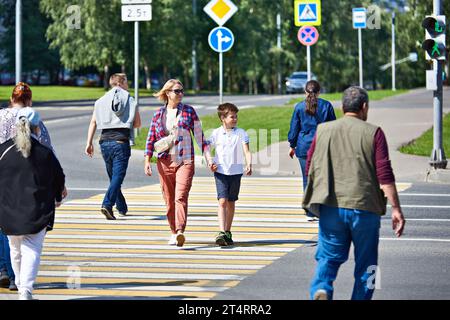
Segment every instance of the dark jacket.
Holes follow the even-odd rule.
[[[291,148],[295,148],[295,153],[298,158],[305,158],[313,140],[318,124],[329,121],[335,120],[336,118],[333,107],[330,102],[319,98],[316,113],[315,115],[311,115],[306,112],[306,101],[299,102],[295,107],[290,124],[290,129],[288,135],[288,139]]]
[[[50,231],[53,227],[55,211],[55,201],[60,202],[65,182],[65,177],[59,162],[52,151],[32,138],[31,154],[27,159],[15,148],[12,138],[0,145],[0,157],[9,147],[13,146],[0,161],[0,227],[5,235],[18,235],[35,234],[47,227]]]

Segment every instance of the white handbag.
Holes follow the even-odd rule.
[[[176,138],[176,131],[180,117],[181,117],[181,111],[179,116],[178,116],[174,126],[168,135],[155,142],[154,146],[154,150],[158,153],[160,153],[168,150],[172,147],[175,142]]]

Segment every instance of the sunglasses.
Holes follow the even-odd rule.
[[[169,90],[175,93],[176,95],[180,94],[184,94],[184,90],[182,89],[177,89],[173,90]]]

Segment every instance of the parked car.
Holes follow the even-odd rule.
[[[1,72],[0,75],[0,85],[11,85],[15,84],[15,74],[7,72]]]
[[[305,71],[297,71],[299,72],[294,72],[287,78],[286,79],[286,92],[287,94],[296,93],[304,93],[306,82],[307,84],[307,72]],[[317,80],[316,76],[312,73],[311,74],[311,79],[313,80]]]

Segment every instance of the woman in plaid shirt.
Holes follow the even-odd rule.
[[[183,93],[183,84],[178,80],[172,79],[167,81],[161,90],[153,95],[166,104],[156,111],[152,119],[146,143],[145,158],[145,175],[152,176],[151,159],[153,155],[155,142],[168,135],[170,131],[174,132],[175,139],[173,145],[168,150],[158,153],[157,165],[161,187],[167,208],[167,217],[172,234],[168,244],[182,247],[185,241],[184,231],[186,226],[188,210],[188,197],[195,171],[194,162],[194,150],[191,132],[200,148],[207,158],[208,163],[212,161],[208,151],[208,146],[203,133],[201,123],[193,107],[182,103]]]

